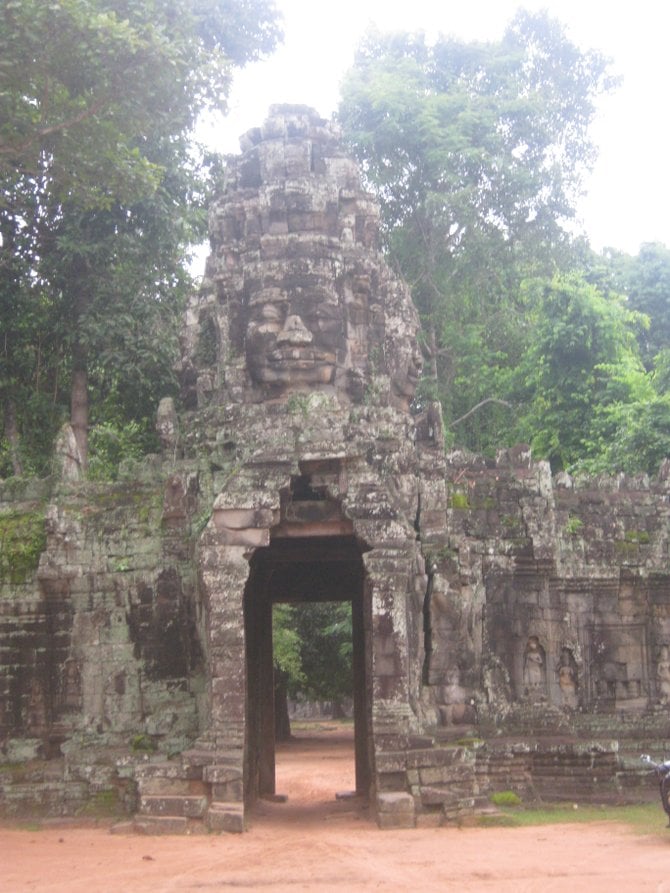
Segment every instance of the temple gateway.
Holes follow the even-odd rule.
[[[670,572],[669,567],[670,463],[654,478],[556,479],[523,445],[487,459],[459,452],[445,453],[440,408],[414,396],[421,369],[419,322],[407,287],[391,270],[378,249],[379,212],[334,126],[304,106],[277,106],[263,125],[245,135],[210,211],[211,250],[201,288],[186,308],[180,366],[183,412],[164,399],[156,417],[164,452],[123,466],[117,483],[85,482],[66,455],[58,479],[0,481],[0,763],[0,810],[6,815],[75,813],[109,801],[151,831],[244,830],[256,799],[275,793],[275,756],[272,606],[280,602],[347,602],[352,609],[356,786],[382,827],[430,826],[457,819],[487,803],[492,792],[512,789],[524,798],[622,800],[649,783],[638,765],[639,745],[660,756],[670,735]]]

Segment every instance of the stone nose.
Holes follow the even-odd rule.
[[[286,318],[283,329],[279,333],[276,340],[278,344],[285,343],[298,346],[311,343],[313,339],[312,333],[307,329],[299,315],[290,315]]]

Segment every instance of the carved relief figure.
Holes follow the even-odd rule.
[[[82,703],[82,689],[81,668],[79,662],[73,658],[68,658],[63,665],[60,683],[60,702],[62,707],[66,710],[76,710],[81,709]]]
[[[657,689],[660,703],[664,705],[670,704],[670,655],[668,645],[662,645],[661,650],[656,669]]]
[[[527,641],[526,648],[524,654],[523,673],[523,677],[525,692],[531,699],[536,699],[545,695],[545,684],[546,672],[544,650],[541,645],[537,636],[530,636]]]
[[[578,706],[577,694],[578,686],[578,678],[576,662],[570,649],[566,647],[562,649],[557,670],[558,682],[561,694],[562,702],[563,706],[574,709]]]

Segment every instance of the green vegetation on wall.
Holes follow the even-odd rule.
[[[43,511],[32,511],[30,512],[11,512],[0,515],[0,582],[8,582],[12,584],[24,583],[30,574],[37,569],[40,557],[46,546],[45,517]]]

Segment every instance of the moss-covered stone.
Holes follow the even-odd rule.
[[[0,515],[0,582],[8,582],[12,584],[23,584],[38,567],[40,557],[46,546],[45,514],[43,509],[26,511],[11,511]]]

